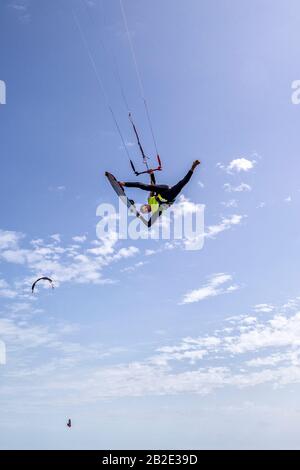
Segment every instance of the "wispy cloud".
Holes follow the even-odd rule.
[[[136,247],[130,246],[118,248],[118,241],[114,233],[110,233],[101,240],[95,240],[86,245],[82,244],[86,240],[85,236],[73,237],[73,243],[69,244],[63,244],[59,234],[53,234],[48,242],[41,239],[33,240],[27,244],[25,235],[16,232],[0,231],[0,261],[12,264],[17,264],[22,266],[26,276],[23,282],[23,286],[19,284],[19,296],[26,295],[30,285],[34,278],[42,275],[46,275],[54,279],[56,285],[65,282],[69,282],[99,284],[105,284],[112,281],[104,277],[103,272],[104,268],[113,263],[128,259],[137,255],[139,251]],[[13,298],[15,294],[16,289],[2,285],[0,295]]]
[[[229,217],[223,217],[220,223],[215,225],[208,226],[206,230],[205,236],[208,238],[213,238],[217,236],[220,233],[224,231],[229,230],[232,226],[236,226],[239,225],[246,216],[234,214],[235,215],[233,215]]]
[[[240,354],[250,351],[257,351],[266,348],[287,347],[300,347],[300,313],[298,313],[290,318],[280,314],[278,314],[264,324],[258,322],[252,327],[243,331],[241,335],[233,341],[228,341],[228,350],[233,353]]]
[[[238,205],[237,201],[235,199],[231,199],[231,200],[224,202],[221,203],[224,207],[229,208],[236,208]]]
[[[58,243],[62,242],[61,241],[61,235],[59,234],[54,234],[49,237],[51,238]]]
[[[239,288],[236,284],[231,284],[228,286],[224,287],[224,284],[227,284],[232,281],[232,276],[228,274],[220,273],[213,276],[209,279],[208,283],[198,289],[193,290],[185,294],[181,304],[185,304],[198,302],[208,298],[213,297],[227,293],[233,292]]]
[[[243,183],[240,184],[236,186],[232,185],[229,183],[225,183],[223,187],[226,192],[249,192],[253,189],[252,188],[249,184]]]
[[[87,240],[87,236],[86,235],[83,235],[79,236],[75,236],[72,238],[75,243],[83,243]]]
[[[78,329],[77,325],[66,324],[49,326],[41,325],[31,325],[15,319],[0,319],[0,335],[8,342],[19,358],[13,369],[8,366],[4,369],[6,387],[0,390],[1,399],[19,395],[31,402],[57,402],[57,391],[66,403],[90,403],[109,398],[188,394],[208,395],[229,386],[238,388],[255,387],[263,384],[277,387],[300,382],[300,311],[288,316],[278,311],[270,319],[248,315],[242,315],[229,319],[230,329],[225,325],[207,335],[199,336],[195,333],[168,344],[162,336],[163,344],[158,345],[141,359],[131,359],[112,363],[108,360],[112,354],[118,355],[123,350],[122,345],[107,350],[97,344],[83,345],[73,340]],[[231,281],[231,276],[222,273],[214,276],[208,283],[216,289],[226,289],[225,284]],[[39,358],[45,349],[52,349],[53,356],[46,362],[36,362],[34,351],[39,351]],[[15,378],[22,380],[26,377],[26,385],[15,388]],[[35,386],[38,377],[40,387]]]
[[[254,311],[258,313],[270,313],[274,311],[275,307],[273,305],[265,303],[261,304],[258,304],[254,306]]]
[[[122,269],[121,272],[128,273],[134,272],[138,269],[142,267],[147,263],[143,261],[140,261],[134,264],[135,265],[129,266],[127,267]]]
[[[10,249],[14,249],[17,248],[20,241],[24,236],[24,235],[18,232],[10,231],[5,231],[0,229],[0,250]]]
[[[128,148],[132,148],[136,146],[136,144],[135,143],[130,141],[126,141],[125,144],[126,147]],[[124,145],[121,144],[119,147],[120,150],[124,150]]]
[[[30,0],[16,0],[8,4],[8,7],[15,11],[19,20],[23,23],[28,23],[31,19],[31,15],[29,11]]]
[[[5,280],[1,279],[0,280],[0,297],[4,298],[13,299],[16,297],[17,297],[17,292],[11,288],[7,282]]]
[[[52,192],[62,193],[66,191],[66,186],[62,185],[58,186],[49,186],[48,190]]]

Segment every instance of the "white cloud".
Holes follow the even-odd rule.
[[[294,311],[298,309],[300,305],[300,297],[295,297],[297,298],[292,298],[288,300],[285,304],[282,305],[281,310],[284,311]]]
[[[114,261],[118,261],[122,259],[126,259],[134,256],[138,254],[139,253],[139,249],[133,246],[126,248],[121,248],[111,259]]]
[[[51,235],[51,238],[55,241],[59,243],[61,242],[61,238],[60,234],[55,234]]]
[[[147,249],[145,252],[145,256],[151,256],[155,254],[157,252],[154,250]]]
[[[111,236],[103,238],[101,241],[95,241],[94,246],[95,244],[95,248],[91,248],[87,250],[87,253],[91,254],[98,257],[105,257],[114,253],[115,249],[115,245],[116,245],[118,240],[116,234],[112,234]]]
[[[246,172],[254,168],[254,166],[256,162],[255,160],[250,160],[243,157],[244,158],[238,158],[231,161],[228,167],[228,171],[234,171],[239,172],[244,171]]]
[[[33,278],[46,275],[54,279],[56,286],[63,282],[70,282],[100,284],[105,284],[113,282],[103,277],[103,269],[110,264],[139,255],[139,251],[135,246],[124,247],[118,250],[116,248],[118,241],[117,237],[115,233],[110,233],[101,240],[96,240],[86,248],[80,245],[70,245],[62,246],[60,234],[55,234],[50,236],[51,242],[46,242],[41,239],[32,240],[24,249],[22,245],[26,243],[24,236],[15,232],[8,232],[0,231],[0,260],[5,261],[7,263],[18,264],[29,271],[32,274],[24,280],[24,286],[18,284],[20,295],[28,295],[30,284]],[[1,296],[13,298],[14,294],[14,289],[2,289]],[[84,239],[82,235],[79,241],[78,237],[73,237],[73,241],[83,242]],[[27,284],[27,290],[23,287]]]
[[[285,354],[274,354],[270,356],[269,356],[252,359],[246,362],[247,366],[255,368],[259,368],[267,366],[275,366],[280,363],[285,361],[287,358]]]
[[[136,146],[137,145],[133,142],[129,141],[128,140],[125,144],[127,148],[131,148]],[[124,145],[120,145],[119,148],[120,150],[124,150]]]
[[[247,158],[242,157],[232,160],[227,166],[221,163],[218,163],[217,166],[218,167],[224,170],[228,173],[230,174],[235,172],[238,173],[243,172],[247,172],[253,169],[256,163],[256,161],[247,159]]]
[[[237,215],[235,214],[230,217],[224,218],[222,218],[222,220],[219,224],[215,225],[208,226],[205,236],[208,238],[213,238],[222,232],[228,230],[233,226],[239,225],[245,217],[245,216],[241,215]]]
[[[292,198],[293,197],[289,196],[288,197],[284,199],[284,203],[285,202],[289,203],[292,202]]]
[[[72,238],[75,243],[83,243],[87,240],[87,236],[85,235],[81,235],[83,236],[76,236]]]
[[[234,342],[228,342],[227,349],[233,353],[239,354],[250,351],[273,347],[284,347],[289,346],[291,347],[300,346],[300,313],[297,313],[294,317],[288,318],[282,315],[277,315],[270,320],[265,324],[258,323],[248,331],[241,334],[239,338],[235,338]]]
[[[274,309],[275,307],[273,305],[264,303],[265,304],[258,304],[254,306],[254,311],[258,313],[271,313]]]
[[[179,345],[173,346],[165,346],[157,349],[157,354],[151,358],[151,363],[168,366],[170,362],[177,361],[185,361],[194,364],[199,361],[200,361],[211,352],[216,350],[220,343],[220,339],[216,337],[211,337],[197,338],[185,337]]]
[[[14,250],[5,250],[1,252],[0,253],[0,257],[4,260],[9,263],[18,264],[25,264],[27,258],[28,250],[16,249]]]
[[[229,183],[225,183],[223,187],[224,187],[225,191],[230,192],[250,192],[252,189],[250,185],[245,183],[242,183],[237,186],[234,186]]]
[[[300,384],[300,312],[296,312],[293,316],[287,316],[277,313],[271,319],[260,321],[255,316],[243,315],[232,319],[232,328],[219,329],[208,336],[189,336],[179,340],[173,344],[156,346],[152,355],[148,344],[143,359],[133,360],[131,350],[130,359],[118,363],[105,362],[106,358],[115,353],[122,352],[122,347],[115,348],[115,352],[102,349],[97,345],[82,345],[63,336],[76,334],[76,325],[53,325],[53,329],[40,325],[31,325],[17,320],[5,319],[0,320],[0,334],[22,360],[14,363],[13,369],[6,368],[6,387],[0,390],[1,397],[19,394],[23,399],[48,403],[53,399],[57,404],[57,392],[63,397],[66,403],[90,403],[109,398],[187,394],[207,395],[229,386],[238,388],[253,387],[264,384],[268,384],[273,387],[282,387],[291,384]],[[43,350],[50,348],[58,355],[43,363],[31,363],[34,348],[44,360]],[[224,288],[224,284],[232,277],[222,273],[211,279],[216,288]],[[15,381],[8,381],[17,377],[20,381],[19,388],[15,388]],[[39,388],[35,387],[37,376],[39,380]],[[26,385],[22,387],[21,382],[26,377]],[[51,372],[55,372],[55,379]]]
[[[221,203],[224,207],[229,208],[237,208],[238,204],[236,200],[235,199],[231,199],[231,200],[224,202]]]
[[[125,268],[122,269],[121,272],[129,273],[134,272],[138,269],[142,267],[147,263],[145,262],[141,261],[136,263],[132,266],[129,266]]]
[[[31,17],[30,13],[29,12],[29,1],[27,0],[17,0],[19,1],[14,1],[8,5],[9,7],[17,13],[18,17],[18,18],[22,23],[26,23],[30,21]]]
[[[221,273],[215,275],[210,278],[208,283],[202,287],[189,292],[185,295],[182,301],[182,304],[194,303],[206,299],[210,297],[214,297],[219,295],[232,292],[238,289],[238,286],[232,285],[225,287],[221,287],[225,284],[232,281],[232,276],[228,274]]]
[[[24,235],[20,233],[12,231],[5,231],[0,229],[0,250],[11,249],[15,249],[18,245],[19,241],[24,237]]]
[[[12,8],[18,11],[26,11],[26,6],[24,4],[20,4],[14,3],[10,5],[11,7]]]
[[[54,192],[61,193],[65,192],[67,188],[66,187],[66,186],[61,185],[59,186],[51,186],[47,189],[49,189],[49,191]]]
[[[1,279],[0,280],[0,297],[4,298],[13,299],[16,297],[17,297],[17,292],[11,288],[7,282],[5,280]]]

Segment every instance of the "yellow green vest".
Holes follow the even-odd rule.
[[[164,199],[158,194],[155,196],[153,196],[148,198],[148,204],[151,206],[151,210],[153,214],[159,210],[161,204],[165,203],[169,202],[168,201]]]

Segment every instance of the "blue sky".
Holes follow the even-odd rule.
[[[112,234],[102,240],[96,239],[97,206],[104,202],[116,204],[116,198],[103,176],[107,169],[123,180],[133,177],[71,12],[76,13],[135,161],[139,158],[118,87],[113,80],[110,60],[101,47],[101,37],[117,57],[124,87],[149,153],[153,151],[118,1],[88,1],[92,22],[83,3],[78,0],[37,1],[7,0],[0,3],[1,78],[7,85],[7,104],[0,106],[1,157],[0,188],[1,209],[0,246],[0,338],[7,346],[7,365],[1,365],[0,444],[1,449],[176,448],[299,448],[300,319],[299,264],[299,131],[300,107],[292,104],[292,81],[299,79],[299,1],[243,0],[185,0],[123,0],[164,166],[159,178],[162,183],[175,183],[198,157],[203,163],[184,192],[182,203],[205,204],[205,243],[202,251],[185,251],[183,244],[149,241],[116,241]],[[36,296],[30,294],[31,281],[40,274],[54,277],[56,290],[40,288]],[[70,433],[64,425],[69,416],[75,424]]]

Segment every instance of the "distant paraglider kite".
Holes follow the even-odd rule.
[[[51,285],[52,289],[54,289],[54,287],[53,280],[48,277],[41,277],[39,278],[33,283],[32,288],[32,293],[34,293],[35,288],[37,284],[38,283],[43,280],[48,281]]]
[[[70,418],[67,423],[67,427],[71,428],[72,426],[72,422]]]

